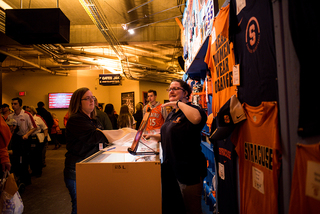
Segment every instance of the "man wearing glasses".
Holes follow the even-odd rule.
[[[165,108],[161,108],[161,106],[160,102],[156,101],[157,93],[155,90],[149,90],[148,93],[148,99],[149,103],[144,107],[143,112],[143,116],[150,108],[151,110],[151,111],[149,119],[146,127],[146,131],[154,130],[156,129],[160,129],[164,122],[167,116],[167,113]]]
[[[8,119],[13,119],[17,121],[17,129],[14,133],[11,141],[13,154],[12,159],[12,169],[15,174],[19,177],[21,183],[27,185],[31,184],[31,178],[28,169],[29,161],[30,143],[29,136],[38,128],[31,114],[22,109],[22,99],[17,97],[12,99],[12,108],[15,112],[8,116]]]

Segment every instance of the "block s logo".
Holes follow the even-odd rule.
[[[254,17],[251,17],[248,22],[246,29],[246,46],[248,50],[250,53],[254,53],[256,51],[260,41],[260,28],[258,20]]]

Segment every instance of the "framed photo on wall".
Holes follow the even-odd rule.
[[[135,110],[134,93],[135,92],[124,92],[126,93],[121,93],[121,106],[123,105],[127,105],[129,108],[129,112],[132,114],[134,114]]]
[[[142,92],[143,104],[144,105],[146,105],[148,102],[148,92],[144,92],[146,91]]]

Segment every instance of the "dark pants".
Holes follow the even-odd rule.
[[[43,163],[42,162],[42,153],[45,143],[39,143],[39,142],[38,138],[34,136],[33,138],[32,136],[30,155],[30,167],[32,171],[32,174],[36,176],[41,176],[42,174]]]
[[[71,214],[77,214],[77,204],[76,187],[76,180],[65,178],[64,179],[65,183],[67,188],[68,188],[70,196],[71,196],[72,207],[72,211]]]
[[[161,164],[161,171],[162,193],[162,213],[165,214],[170,213],[181,214],[185,214],[186,212],[182,195],[181,193],[179,184],[170,165],[165,164]]]
[[[31,184],[31,177],[28,170],[29,164],[30,147],[31,143],[30,144],[30,139],[26,140],[22,140],[22,136],[15,134],[12,137],[11,141],[12,155],[11,161],[12,167],[12,171],[18,178],[18,184],[21,183],[25,183],[23,184],[27,185]]]

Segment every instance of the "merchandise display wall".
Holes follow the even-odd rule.
[[[290,184],[295,181],[292,175],[295,158],[296,143],[313,144],[318,148],[319,132],[315,131],[317,126],[309,126],[315,118],[303,117],[307,105],[306,94],[299,94],[299,70],[299,60],[294,52],[299,50],[298,57],[303,58],[301,70],[310,65],[309,73],[303,72],[303,79],[315,69],[310,63],[306,63],[308,58],[302,41],[301,32],[297,33],[297,27],[314,17],[314,10],[298,1],[293,1],[291,5],[286,1],[236,1],[230,0],[230,15],[225,16],[231,19],[220,20],[229,4],[229,0],[225,2],[213,20],[212,30],[206,40],[201,44],[194,60],[187,67],[185,80],[203,78],[203,72],[206,68],[206,64],[200,64],[199,60],[204,59],[211,71],[212,85],[212,103],[208,103],[208,108],[212,106],[212,111],[215,115],[231,95],[226,93],[226,88],[236,87],[236,93],[246,113],[247,121],[240,123],[234,133],[234,138],[221,141],[222,143],[211,141],[214,147],[218,181],[217,208],[220,213],[249,213],[262,207],[273,207],[274,211],[263,209],[262,213],[289,213],[289,201],[292,188]],[[237,195],[237,188],[227,189],[225,184],[226,180],[231,181],[229,188],[234,184],[234,179],[229,178],[236,178],[238,187],[243,185],[247,183],[248,187],[240,188],[240,194],[232,205],[230,200],[226,203],[218,200],[226,196],[226,192]],[[235,63],[239,69],[226,68],[223,64],[224,59],[230,65],[230,60],[226,56],[229,51],[234,53]],[[256,132],[266,133],[265,137],[258,137],[250,131],[242,129],[250,123],[257,128]],[[304,93],[317,84],[304,84],[309,81],[304,80],[300,87],[300,93]],[[307,207],[311,214],[320,209],[318,199],[311,199],[313,208]],[[242,157],[245,154],[245,158],[239,162],[240,173],[234,170],[236,156]],[[228,73],[229,77],[219,84],[215,84],[219,77]],[[298,18],[300,11],[308,11],[308,16],[302,19]],[[274,123],[269,129],[265,126],[272,115]],[[253,201],[260,207],[250,208],[246,202]],[[237,206],[237,199],[240,203],[240,211],[228,209]],[[250,166],[253,171],[243,173],[243,168]],[[228,47],[218,51],[229,38]],[[307,199],[311,200],[308,195],[300,195],[302,201]],[[317,30],[311,27],[312,34],[318,37]],[[196,26],[191,31],[188,27],[186,34],[197,31]],[[305,126],[305,130],[299,129],[300,138],[298,134],[298,119],[300,127]],[[225,158],[234,164],[223,164]],[[223,93],[217,94],[217,85],[222,87],[218,87]],[[295,37],[295,50],[291,38]],[[266,106],[276,106],[268,111]],[[229,148],[225,146],[226,142],[230,142]],[[207,48],[207,56],[202,55]],[[290,13],[290,21],[291,33],[289,27],[289,17]],[[235,71],[239,72],[239,76],[235,76]],[[232,144],[236,145],[236,150],[232,148]],[[314,185],[318,185],[314,176]],[[224,81],[228,79],[240,81]],[[267,140],[271,135],[274,139]],[[307,209],[301,208],[300,213]],[[251,197],[247,197],[249,190]],[[304,99],[298,97],[305,95]],[[317,108],[315,103],[312,108]],[[295,213],[291,208],[290,213]],[[241,176],[249,176],[248,179]],[[299,112],[299,104],[301,108]]]

